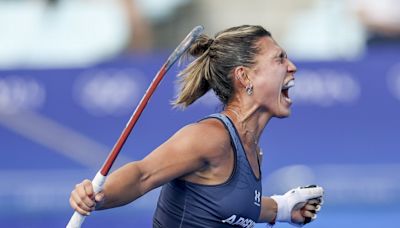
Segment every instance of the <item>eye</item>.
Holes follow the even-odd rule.
[[[279,55],[277,59],[279,63],[282,63],[280,64],[284,63],[285,59],[285,57],[283,55]]]
[[[283,51],[279,54],[279,61],[280,63],[284,63],[287,58],[287,54]]]

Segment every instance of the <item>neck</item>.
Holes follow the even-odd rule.
[[[224,110],[224,114],[228,115],[232,120],[236,126],[239,132],[243,137],[247,143],[254,144],[258,147],[259,139],[265,127],[268,123],[272,116],[267,112],[256,106],[243,107],[233,103],[226,105]]]

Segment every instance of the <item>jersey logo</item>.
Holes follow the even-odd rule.
[[[261,200],[261,192],[256,190],[255,191],[254,204],[258,206],[260,206]]]
[[[240,217],[236,215],[233,215],[228,218],[224,220],[222,220],[223,223],[227,223],[234,226],[238,226],[246,228],[253,228],[255,226],[255,222],[252,219]]]

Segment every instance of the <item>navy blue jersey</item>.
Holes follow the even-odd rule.
[[[232,145],[235,156],[234,169],[230,177],[226,182],[216,185],[203,185],[176,179],[164,185],[162,188],[153,220],[153,227],[174,228],[178,228],[231,227],[253,227],[258,219],[260,214],[261,204],[261,194],[262,190],[260,178],[255,176],[246,156],[242,143],[232,122],[224,114],[213,114],[207,118],[216,118],[223,122],[230,135]]]

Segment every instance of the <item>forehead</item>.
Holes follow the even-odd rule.
[[[284,51],[273,38],[269,37],[263,37],[257,42],[260,49],[260,55],[264,55],[274,57],[278,55]]]

